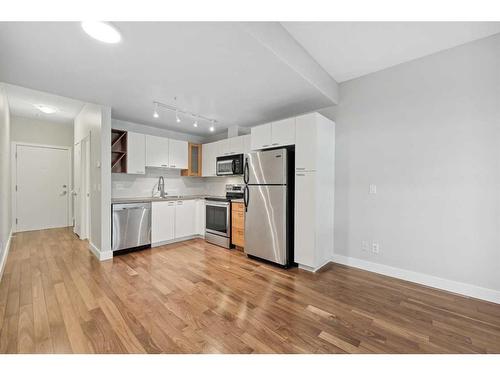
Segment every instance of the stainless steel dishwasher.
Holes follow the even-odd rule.
[[[136,203],[112,204],[112,251],[132,248],[149,245],[151,244],[151,203]]]

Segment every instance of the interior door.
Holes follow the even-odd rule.
[[[16,216],[17,222],[16,231],[25,231],[71,226],[69,215],[70,161],[70,151],[66,149],[37,146],[17,145],[16,150],[17,155],[16,162]]]
[[[74,145],[74,185],[72,194],[73,198],[74,212],[74,226],[73,230],[80,238],[82,234],[82,206],[81,202],[82,190],[82,143],[80,142]]]

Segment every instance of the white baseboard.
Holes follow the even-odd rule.
[[[103,261],[108,260],[113,258],[113,252],[111,251],[101,252],[93,243],[89,241],[89,249],[98,260]]]
[[[327,260],[320,265],[316,267],[313,267],[301,264],[298,265],[299,268],[310,272],[316,272],[331,262],[331,260]]]
[[[10,248],[11,241],[13,232],[12,233],[12,229],[10,232],[4,248],[2,250],[2,259],[0,259],[0,280],[1,282],[2,278],[6,262],[7,258]]]
[[[201,235],[197,234],[195,235],[178,238],[173,239],[171,240],[161,241],[154,243],[151,244],[151,247],[157,247],[170,244],[199,238],[204,239],[204,235]]]
[[[356,258],[335,254],[332,259],[333,262],[349,266],[392,277],[451,292],[500,304],[500,291],[486,288],[429,275],[372,262]]]

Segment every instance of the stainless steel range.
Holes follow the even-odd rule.
[[[242,199],[243,197],[244,184],[228,184],[226,187],[226,197],[207,197],[205,206],[206,214],[206,224],[205,237],[206,241],[226,248],[231,248],[231,199]]]

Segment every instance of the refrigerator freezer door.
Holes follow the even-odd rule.
[[[271,184],[276,185],[282,185],[287,184],[287,153],[286,149],[275,149],[277,150],[272,150],[253,152],[246,155],[246,162],[247,164],[245,174],[249,175],[244,177],[249,185],[267,185]]]
[[[287,186],[254,186],[250,185],[248,188],[248,205],[245,217],[245,252],[250,255],[265,259],[283,265],[287,264],[287,247],[286,218]]]

